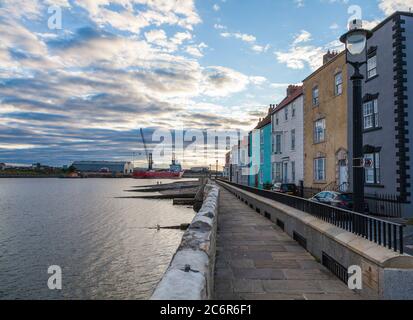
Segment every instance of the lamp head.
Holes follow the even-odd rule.
[[[349,31],[340,38],[340,41],[346,45],[346,48],[350,54],[354,56],[362,53],[366,47],[367,41],[372,35],[372,32],[368,30],[362,28],[362,21],[358,19],[352,20],[349,24]]]

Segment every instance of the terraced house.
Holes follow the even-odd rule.
[[[347,69],[345,53],[328,52],[323,58],[323,65],[303,81],[304,103],[304,186],[325,189],[346,191],[348,187],[348,138],[347,77]]]
[[[255,130],[258,130],[259,134],[259,159],[258,186],[260,188],[268,188],[268,186],[272,185],[271,168],[271,159],[272,143],[271,145],[272,138],[272,134],[271,117],[273,110],[270,106],[267,116],[259,122]]]
[[[413,50],[413,13],[407,12],[396,12],[378,25],[373,30],[373,36],[368,40],[365,52],[360,59],[367,60],[367,64],[360,69],[364,77],[363,88],[363,121],[364,131],[363,138],[365,158],[370,159],[373,165],[365,170],[365,194],[390,195],[395,195],[402,203],[401,215],[405,217],[413,217],[411,179],[413,164],[411,154],[413,147]],[[349,118],[352,119],[352,89],[350,80],[349,97]],[[352,132],[352,122],[349,121],[348,130],[350,135]],[[349,140],[350,158],[352,153],[352,141]]]
[[[293,183],[297,185],[303,180],[304,174],[304,138],[303,133],[304,129],[303,106],[303,91],[302,86],[298,86],[290,85],[287,90],[287,94],[283,101],[273,110],[272,115],[272,182]]]

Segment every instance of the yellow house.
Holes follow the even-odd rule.
[[[347,108],[347,74],[346,57],[344,51],[342,53],[328,52],[323,58],[323,65],[303,81],[304,97],[304,186],[325,189],[346,191],[348,186],[348,167],[347,120],[348,115]]]

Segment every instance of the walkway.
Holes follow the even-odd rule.
[[[319,263],[305,250],[274,224],[251,209],[222,187],[219,205],[217,251],[215,278],[215,298],[221,300],[248,300],[252,299],[269,300],[280,300],[359,299],[359,296],[355,294]]]

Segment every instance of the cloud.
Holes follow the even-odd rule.
[[[236,33],[224,32],[220,34],[222,35],[221,36],[225,38],[235,38],[243,41],[248,43],[252,43],[256,41],[256,37],[252,35],[241,33]]]
[[[386,15],[390,15],[396,11],[409,11],[409,9],[413,8],[413,0],[380,0],[379,7]]]
[[[311,34],[304,30],[301,33],[295,36],[293,41],[289,50],[285,51],[276,51],[275,54],[278,62],[281,63],[286,64],[288,68],[295,69],[303,69],[307,66],[309,66],[311,70],[315,70],[319,68],[322,64],[323,56],[327,50],[333,50],[340,51],[343,49],[343,45],[337,40],[333,41],[329,43],[324,46],[317,46],[306,44],[302,44],[311,41]]]

